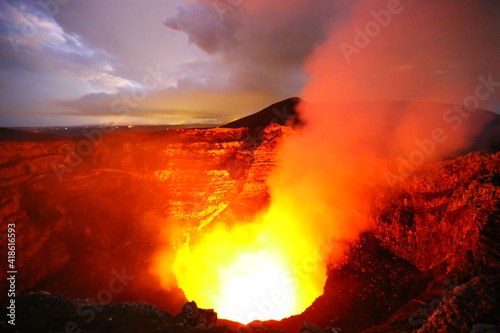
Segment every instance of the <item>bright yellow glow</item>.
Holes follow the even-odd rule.
[[[233,318],[240,322],[247,323],[255,319],[264,319],[268,316],[278,319],[284,318],[293,311],[293,305],[296,301],[294,294],[293,286],[287,286],[285,282],[281,280],[285,275],[287,271],[282,265],[278,257],[273,257],[273,254],[263,252],[255,253],[242,254],[237,258],[235,263],[220,273],[221,278],[221,282],[225,284],[217,298],[217,310],[220,316],[224,318]]]
[[[292,315],[301,313],[322,293],[326,277],[326,270],[319,247],[314,237],[307,237],[307,231],[290,215],[272,209],[261,219],[256,222],[228,227],[220,225],[213,230],[197,235],[197,240],[188,240],[178,248],[173,269],[178,285],[184,292],[189,301],[196,301],[199,307],[215,309],[220,318],[246,323],[256,320],[282,319]]]

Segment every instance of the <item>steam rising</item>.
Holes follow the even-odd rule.
[[[496,104],[498,94],[492,73],[499,73],[495,52],[484,51],[496,47],[494,16],[484,15],[480,21],[476,16],[487,11],[488,2],[462,2],[442,1],[424,2],[367,0],[358,2],[351,8],[350,17],[340,26],[332,25],[328,41],[317,47],[305,65],[309,80],[303,91],[304,102],[300,105],[300,114],[306,125],[285,143],[281,150],[282,163],[270,181],[272,196],[271,212],[275,205],[288,208],[309,230],[307,237],[314,237],[320,245],[333,241],[339,244],[355,239],[361,232],[369,228],[368,213],[372,199],[369,195],[369,187],[375,185],[393,188],[423,164],[452,156],[466,147],[488,117],[474,114],[478,107],[490,107]],[[394,160],[399,168],[390,173],[380,168],[384,159]],[[343,251],[335,245],[333,253],[324,253],[335,261]],[[461,104],[452,107],[437,102]]]
[[[218,295],[207,294],[204,287],[210,284],[219,294],[228,294],[222,289],[241,278],[242,268],[231,268],[243,258],[273,258],[274,262],[258,261],[250,270],[251,274],[259,273],[259,268],[280,267],[277,279],[258,290],[269,290],[269,295],[260,295],[258,300],[237,299],[239,303],[256,304],[256,309],[249,308],[232,319],[248,315],[242,322],[258,319],[280,318],[303,311],[320,294],[325,281],[327,266],[339,262],[346,245],[357,239],[362,232],[370,228],[369,212],[373,201],[370,189],[374,187],[393,188],[423,164],[451,156],[465,149],[487,118],[476,114],[478,108],[495,105],[498,86],[492,71],[498,67],[494,53],[482,52],[480,58],[476,57],[478,47],[488,47],[488,42],[496,43],[495,39],[481,34],[494,28],[493,17],[486,16],[480,21],[472,21],[470,12],[484,12],[488,5],[484,2],[434,1],[430,3],[392,0],[388,1],[365,0],[353,4],[339,29],[339,24],[332,24],[328,40],[315,49],[305,66],[309,79],[303,91],[304,102],[299,105],[299,114],[305,125],[285,139],[279,151],[280,163],[268,181],[271,197],[270,207],[252,223],[231,228],[218,226],[194,244],[185,244],[178,252],[175,267],[177,281],[188,297],[206,300],[205,304],[224,309],[234,309],[233,299],[215,299]],[[290,312],[269,301],[275,290],[285,291],[288,301],[300,300]],[[397,166],[390,173],[382,167],[388,165],[387,160]],[[291,289],[287,283],[290,277],[296,281]],[[237,285],[236,290],[244,290],[248,285]],[[196,274],[211,277],[206,282]],[[466,104],[452,107],[443,103]],[[275,312],[252,317],[255,313]],[[284,273],[289,278],[279,280]]]

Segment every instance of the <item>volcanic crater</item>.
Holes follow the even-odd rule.
[[[362,213],[368,227],[350,240],[323,240],[320,251],[340,254],[320,269],[318,276],[324,276],[319,292],[298,313],[284,314],[280,320],[266,320],[266,312],[272,313],[280,306],[279,301],[254,304],[261,318],[246,325],[217,315],[218,308],[203,310],[202,300],[186,298],[186,292],[177,283],[186,263],[173,268],[185,241],[188,260],[198,259],[189,277],[196,281],[193,294],[215,294],[213,282],[207,272],[218,269],[211,260],[202,267],[203,257],[211,255],[211,249],[198,251],[193,257],[192,245],[204,243],[206,233],[215,234],[219,225],[234,228],[251,225],[271,206],[272,196],[268,180],[282,161],[278,152],[284,141],[307,126],[307,119],[301,119],[297,112],[298,98],[291,98],[220,128],[198,129],[174,129],[156,132],[103,135],[99,133],[73,138],[2,130],[0,146],[1,234],[4,245],[9,224],[15,224],[17,259],[17,332],[344,332],[460,332],[500,330],[500,251],[498,245],[500,225],[500,116],[479,110],[475,116],[487,115],[488,122],[467,147],[437,161],[431,161],[403,176],[397,186],[391,186],[381,169],[396,172],[402,165],[380,157],[377,173],[360,175],[356,185],[371,204]],[[264,219],[261,226],[269,226],[269,234],[262,235],[250,227],[241,231],[242,239],[286,234],[280,241],[270,241],[271,249],[284,248],[302,258],[317,258],[315,253],[306,253],[309,244],[300,245],[293,234],[294,224],[281,224],[279,229]],[[91,153],[77,161],[71,155],[85,139],[91,143]],[[240,284],[230,296],[232,308],[245,303]],[[6,295],[9,285],[6,271],[1,271],[0,295]],[[274,260],[264,266],[263,285],[276,267]],[[221,232],[218,242],[233,241],[239,235]],[[233,258],[235,249],[223,249],[224,257]],[[296,276],[300,289],[312,284]],[[269,259],[271,251],[256,259],[257,264]],[[319,263],[312,262],[299,269],[308,270]],[[4,328],[10,328],[4,315],[0,324]],[[181,244],[173,238],[173,234],[181,236]],[[253,269],[243,262],[243,271]],[[250,294],[260,292],[249,287]]]

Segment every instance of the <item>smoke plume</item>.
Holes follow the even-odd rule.
[[[281,149],[282,163],[270,180],[272,200],[270,211],[287,209],[316,239],[319,244],[331,244],[329,249],[320,248],[331,263],[340,257],[343,247],[335,246],[354,239],[362,232],[369,229],[368,215],[372,199],[369,194],[369,187],[377,185],[393,189],[423,164],[453,156],[467,147],[489,117],[477,108],[493,107],[498,103],[499,69],[494,50],[499,48],[495,34],[497,24],[489,2],[459,2],[447,1],[417,2],[392,0],[373,1],[357,1],[341,26],[333,24],[327,41],[315,49],[305,66],[309,79],[303,91],[304,102],[300,105],[300,115],[306,125],[286,142]],[[382,171],[381,166],[389,159],[396,164],[393,172]]]
[[[222,316],[245,323],[255,319],[278,319],[301,312],[320,294],[326,280],[327,266],[338,263],[346,247],[370,227],[369,216],[375,188],[393,189],[420,166],[460,153],[488,119],[487,114],[478,108],[493,106],[498,102],[497,64],[494,52],[489,52],[490,45],[497,46],[493,32],[496,24],[487,2],[434,1],[430,2],[368,0],[342,7],[346,16],[340,21],[332,23],[329,36],[325,42],[316,47],[305,66],[309,78],[302,95],[305,101],[299,105],[299,114],[305,125],[285,138],[279,150],[279,164],[268,181],[271,198],[270,206],[250,224],[219,225],[195,242],[187,241],[177,252],[174,269],[178,283],[189,298],[203,300],[202,305],[222,310]],[[395,167],[390,173],[383,169],[392,163]],[[483,36],[484,31],[492,31],[492,36]],[[481,21],[474,19],[483,14]]]

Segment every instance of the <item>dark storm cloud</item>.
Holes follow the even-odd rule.
[[[87,42],[112,54],[121,54],[119,72],[121,76],[141,82],[145,74],[144,68],[160,63],[165,76],[160,89],[145,91],[148,98],[135,104],[128,114],[134,116],[160,113],[162,107],[166,116],[177,116],[180,112],[187,117],[200,118],[204,115],[224,121],[253,112],[275,101],[299,94],[304,82],[301,65],[314,46],[326,37],[325,32],[334,13],[334,2],[325,0],[289,1],[285,3],[281,1],[247,1],[229,11],[227,7],[222,11],[210,1],[187,2],[177,8],[177,15],[157,22],[163,23],[180,38],[187,36],[190,43],[198,48],[198,56],[189,58],[192,50],[178,55],[189,59],[170,68],[154,56],[160,54],[167,59],[169,55],[159,50],[160,46],[174,51],[179,48],[168,44],[162,45],[158,36],[152,38],[138,20],[145,10],[144,6],[127,0],[102,2],[91,0],[84,2],[70,2],[55,19],[66,30],[84,37]],[[92,94],[75,100],[67,100],[59,104],[81,115],[92,114],[113,115],[109,104],[131,93],[124,90],[110,96]],[[93,25],[84,23],[83,17],[93,17]],[[110,20],[106,15],[116,17],[124,17],[124,20]],[[131,50],[128,38],[132,38],[136,44]],[[131,5],[136,15],[125,17],[125,13],[130,14]],[[162,34],[169,34],[165,27]]]
[[[185,33],[189,36],[189,42],[193,43],[206,52],[212,54],[228,48],[235,44],[236,41],[235,34],[237,27],[235,20],[236,13],[230,17],[223,19],[217,14],[216,9],[210,1],[199,1],[195,3],[190,3],[179,7],[177,16],[169,18],[164,22],[165,26],[177,31],[181,31]]]
[[[188,47],[183,36],[172,36],[166,33],[163,24],[164,17],[169,10],[174,10],[173,4],[178,0],[161,1],[113,0],[91,0],[79,1],[73,0],[63,7],[55,19],[64,30],[79,35],[92,47],[103,50],[117,57],[115,65],[121,76],[133,81],[141,81],[146,74],[145,67],[155,67],[160,64],[168,71],[173,71],[183,57],[189,59],[194,52],[203,53],[192,47]]]
[[[12,0],[0,2],[0,79],[6,86],[0,90],[0,116],[17,112],[78,115],[81,122],[85,115],[112,117],[111,103],[138,90],[145,96],[128,113],[135,116],[157,114],[198,118],[206,112],[207,117],[224,120],[250,113],[281,99],[300,94],[306,81],[303,64],[328,35],[344,29],[360,1],[332,0],[234,0],[147,1],[125,0],[73,0],[49,9],[40,7],[40,1]],[[460,61],[468,65],[454,68],[466,68],[472,75],[478,71],[497,70],[491,63],[497,53],[499,11],[497,1],[466,2],[474,9],[463,13],[460,42],[447,43],[458,53],[462,49]],[[142,84],[151,71],[160,68],[161,82],[151,90]],[[395,48],[384,61],[400,64],[394,70],[411,70]],[[410,44],[420,34],[433,34],[423,23],[411,30],[417,35],[399,39],[402,45]],[[457,28],[457,22],[440,22],[441,35]],[[342,82],[343,69],[347,64],[342,61],[339,72],[330,74]],[[456,1],[440,0],[444,8],[455,8]],[[385,34],[394,34],[395,25],[387,27]],[[436,68],[444,78],[442,71],[452,67]],[[30,38],[30,26],[37,30]],[[435,19],[439,22],[439,13],[434,13]],[[352,37],[352,29],[345,34]],[[445,42],[437,46],[447,48]]]
[[[189,41],[213,56],[214,71],[227,75],[226,84],[251,89],[261,88],[282,95],[298,94],[302,86],[304,79],[301,74],[301,65],[314,46],[326,37],[326,30],[333,16],[340,6],[333,1],[322,0],[292,1],[240,1],[238,5],[231,7],[229,2],[222,8],[220,2],[205,0],[189,2],[178,8],[177,16],[168,18],[165,22],[166,26],[177,31],[182,31],[189,37]]]
[[[65,32],[54,19],[60,10],[43,8],[40,4],[45,2],[25,1],[6,1],[0,3],[0,74],[5,86],[0,92],[0,121],[3,126],[19,125],[31,116],[30,124],[43,122],[42,118],[49,116],[55,112],[61,111],[53,101],[61,99],[75,98],[93,91],[101,91],[116,92],[119,88],[133,83],[119,76],[113,67],[115,60],[113,56],[103,50],[91,47],[78,34]],[[19,115],[19,121],[14,120]]]

